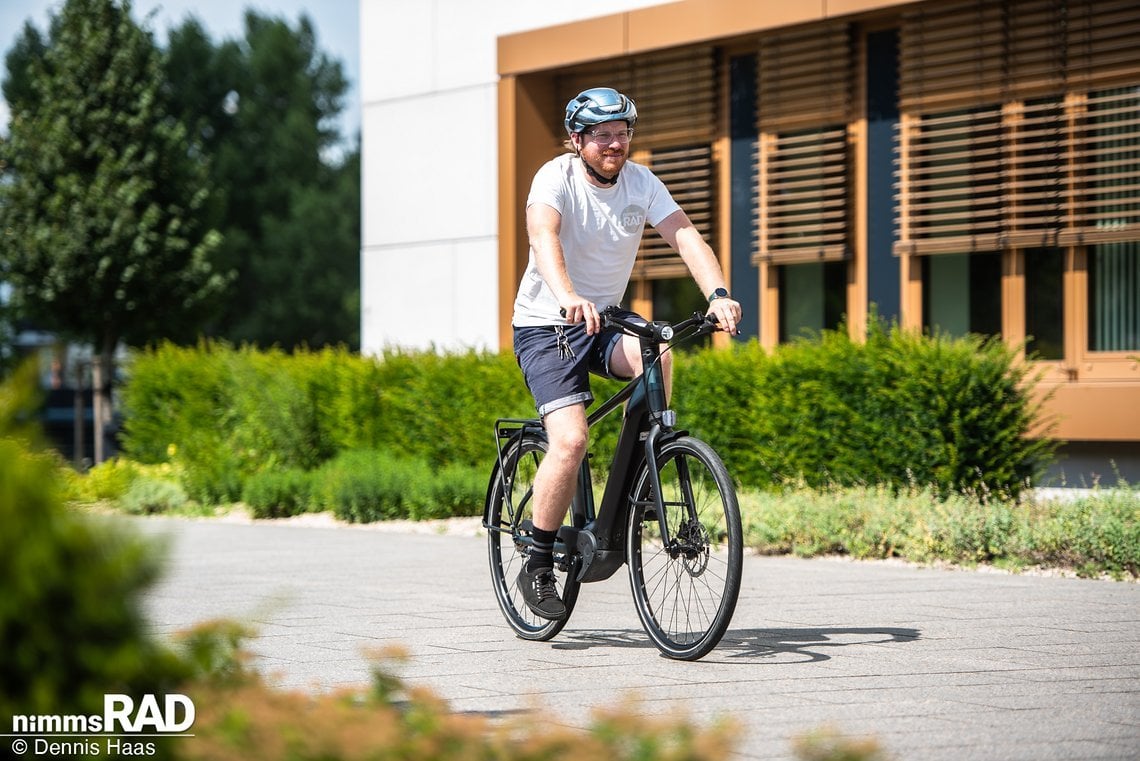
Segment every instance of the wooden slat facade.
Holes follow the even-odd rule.
[[[927,256],[995,254],[1001,258],[1000,333],[1015,347],[1027,340],[1027,272],[1043,251],[1063,264],[1056,309],[1063,315],[1063,359],[1041,363],[1062,415],[1083,414],[1063,423],[1058,435],[1091,440],[1140,441],[1140,349],[1127,349],[1136,299],[1120,288],[1110,289],[1114,301],[1093,298],[1095,278],[1131,279],[1140,237],[1140,6],[1133,0],[845,0],[818,4],[786,0],[685,0],[500,38],[500,55],[501,157],[501,260],[509,272],[520,273],[526,257],[525,231],[518,217],[532,172],[563,140],[556,116],[569,97],[584,88],[606,84],[631,93],[642,113],[630,154],[659,173],[735,277],[754,277],[760,341],[769,347],[779,340],[781,273],[807,262],[847,267],[845,296],[851,334],[857,336],[869,310],[869,38],[886,29],[897,42],[897,125],[887,152],[893,157],[892,227],[886,245],[872,253],[898,263],[898,317],[902,327],[922,329]],[[682,262],[657,235],[648,234],[634,269],[636,298],[643,305],[659,278],[688,277]],[[755,101],[752,146],[743,145],[730,115],[736,92],[727,72],[745,57],[756,62],[749,98]],[[1115,342],[1099,343],[1092,336],[1106,309],[1121,311]],[[741,205],[740,157],[748,154],[748,200]],[[1099,400],[1111,398],[1116,414],[1106,414]],[[502,311],[509,318],[509,292]]]

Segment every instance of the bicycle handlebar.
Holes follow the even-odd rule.
[[[618,326],[627,333],[659,342],[667,342],[672,340],[679,334],[693,327],[698,328],[689,338],[713,332],[718,324],[717,316],[695,312],[688,318],[675,324],[660,322],[636,323],[617,316],[618,307],[608,306],[600,312],[604,326]]]
[[[659,342],[667,342],[683,331],[695,326],[697,330],[691,335],[683,337],[687,339],[714,332],[717,328],[719,321],[716,315],[698,312],[694,312],[690,317],[680,322],[672,324],[662,322],[634,323],[617,316],[618,306],[607,306],[599,313],[604,327],[616,326],[622,328],[626,333]],[[565,318],[566,310],[560,307],[560,314]]]

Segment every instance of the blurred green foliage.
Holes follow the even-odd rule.
[[[184,664],[172,651],[150,639],[140,605],[140,594],[158,575],[161,548],[144,543],[110,522],[91,520],[63,508],[61,464],[53,454],[37,452],[26,424],[32,409],[34,375],[26,370],[0,386],[0,589],[0,685],[0,715],[73,714],[101,713],[105,693],[139,694],[172,688],[187,674]]]

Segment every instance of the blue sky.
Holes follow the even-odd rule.
[[[265,15],[284,18],[294,26],[302,13],[308,15],[316,28],[318,47],[331,57],[340,61],[350,84],[342,114],[341,132],[349,140],[354,138],[360,124],[359,81],[359,1],[354,0],[134,0],[131,4],[134,17],[141,23],[152,11],[154,15],[149,23],[161,45],[165,43],[167,29],[179,24],[189,16],[197,16],[214,41],[240,37],[243,32],[244,10],[252,8]],[[64,0],[0,0],[0,66],[28,19],[42,31],[46,31],[49,14],[58,12]],[[0,97],[0,133],[7,132],[8,108]]]

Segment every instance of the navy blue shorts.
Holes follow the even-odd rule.
[[[608,328],[595,335],[587,335],[584,322],[572,325],[558,326],[514,327],[514,352],[540,416],[561,408],[580,403],[587,405],[594,399],[590,389],[589,374],[593,373],[603,377],[627,380],[616,375],[610,370],[610,361],[614,347],[624,334],[620,328]],[[632,322],[646,322],[638,314],[624,310],[617,315]]]

